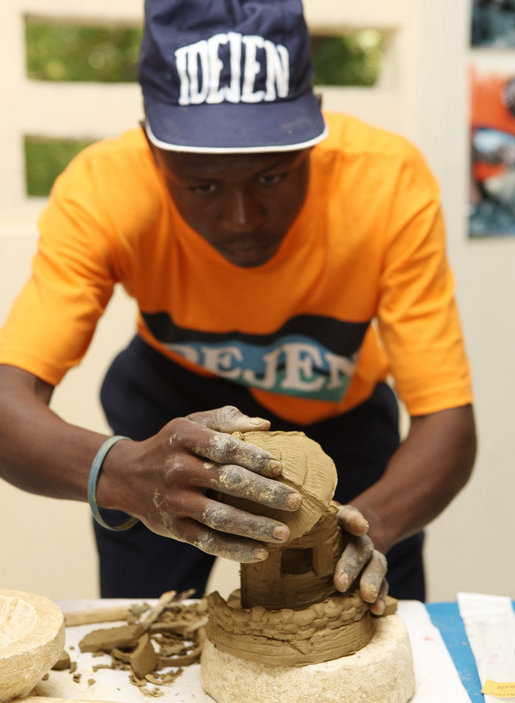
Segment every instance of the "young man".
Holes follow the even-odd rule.
[[[195,587],[201,595],[215,554],[241,561],[263,560],[266,544],[285,540],[289,533],[282,523],[235,510],[213,499],[212,489],[292,511],[299,506],[299,495],[279,482],[280,462],[228,434],[239,429],[300,429],[320,443],[338,466],[341,528],[353,535],[334,576],[337,588],[345,592],[359,575],[363,595],[381,613],[385,593],[383,552],[388,552],[390,591],[398,597],[424,598],[421,529],[447,505],[468,479],[476,450],[469,373],[454,302],[452,277],[447,264],[438,188],[418,152],[404,140],[343,116],[322,114],[312,91],[308,36],[299,0],[212,3],[198,0],[150,0],[147,4],[140,70],[146,117],[144,128],[86,149],[58,180],[40,222],[41,238],[32,277],[18,299],[0,337],[0,452],[3,477],[28,491],[89,501],[95,514],[103,596],[154,596],[167,589]],[[131,439],[117,442],[66,423],[47,409],[53,388],[86,351],[97,321],[119,281],[139,306],[137,335],[113,362],[102,387],[102,402],[114,433]],[[408,438],[399,446],[397,402],[385,380],[390,372],[413,420]]]

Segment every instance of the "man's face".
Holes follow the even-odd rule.
[[[309,179],[309,149],[290,152],[259,154],[234,154],[224,155],[194,154],[166,151],[153,147],[156,160],[171,197],[185,221],[229,262],[242,267],[254,267],[265,263],[273,257],[301,209],[305,200]]]

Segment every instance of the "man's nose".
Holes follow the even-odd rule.
[[[251,231],[257,228],[262,223],[264,216],[262,208],[255,198],[243,188],[234,188],[225,196],[222,218],[222,225],[228,230],[242,233]]]

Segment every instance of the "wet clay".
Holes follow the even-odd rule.
[[[342,536],[337,521],[337,508],[332,503],[315,525],[306,535],[288,542],[287,547],[271,548],[269,558],[262,562],[241,565],[240,577],[241,585],[241,602],[243,607],[262,606],[268,609],[290,608],[297,610],[322,601],[326,598],[336,595],[333,579],[336,564],[342,551]]]
[[[250,512],[261,513],[287,524],[291,531],[289,540],[280,544],[267,544],[270,556],[263,562],[241,565],[240,577],[241,589],[232,593],[227,602],[217,593],[208,595],[208,615],[207,636],[201,659],[201,676],[204,689],[219,703],[292,703],[306,697],[319,703],[405,703],[414,691],[414,680],[409,642],[403,621],[394,616],[383,619],[391,621],[378,629],[379,618],[372,617],[356,586],[345,594],[335,591],[333,579],[336,565],[345,545],[337,518],[337,508],[332,502],[337,476],[334,464],[318,444],[299,432],[251,432],[238,437],[265,449],[282,462],[283,474],[280,480],[296,489],[302,495],[302,504],[298,511],[291,513],[271,509],[267,511],[253,503],[223,496],[218,498]]]
[[[322,449],[320,445],[307,437],[303,432],[261,432],[235,433],[237,437],[266,450],[282,463],[282,475],[277,479],[297,490],[302,494],[302,504],[298,510],[291,512],[270,508],[244,499],[226,496],[219,497],[225,502],[255,514],[265,515],[288,525],[291,541],[307,533],[318,521],[327,508],[333,496],[337,481],[337,472],[333,461]]]
[[[291,513],[270,509],[267,514],[289,525],[291,533],[288,541],[279,545],[269,544],[269,557],[261,562],[241,565],[240,579],[241,589],[226,602],[216,592],[208,597],[208,639],[221,650],[251,661],[283,666],[299,666],[321,662],[352,654],[366,645],[373,635],[373,627],[368,608],[356,591],[344,595],[334,590],[333,575],[343,548],[343,539],[337,520],[337,508],[331,501],[335,489],[337,475],[334,463],[318,444],[301,432],[252,432],[238,435],[241,440],[260,446],[282,462],[283,472],[280,480],[295,488],[302,495],[302,504],[298,511]],[[263,506],[250,505],[236,499],[231,503],[260,512]]]
[[[225,602],[217,592],[208,596],[208,616],[207,637],[218,649],[249,661],[276,666],[288,666],[293,667],[322,662],[352,654],[368,644],[374,632],[372,618],[358,595],[347,597],[336,596],[301,610],[284,609],[278,610],[268,610],[262,607],[241,609],[237,591]]]
[[[140,639],[138,647],[130,654],[128,663],[133,673],[130,679],[133,684],[145,691],[149,683],[158,686],[173,682],[185,667],[198,661],[204,637],[204,627],[207,621],[207,607],[205,601],[189,603],[176,602],[168,604],[148,628],[148,642],[146,636]],[[158,695],[160,691],[154,690],[153,695]],[[171,666],[174,670],[170,671]]]
[[[144,632],[144,627],[140,624],[135,624],[97,630],[89,633],[79,642],[79,647],[81,652],[89,652],[110,651],[116,648],[120,648],[133,647],[137,645],[139,639]]]
[[[176,594],[173,590],[163,594],[152,608],[147,605],[135,604],[125,607],[122,616],[131,621],[124,625],[93,630],[78,643],[81,652],[106,653],[111,654],[111,664],[101,664],[93,667],[93,672],[98,668],[122,669],[128,672],[130,682],[144,693],[155,696],[163,695],[157,687],[172,682],[181,674],[182,668],[198,661],[204,640],[204,629],[207,622],[207,603],[203,600],[183,603],[183,598],[190,598],[192,591]],[[83,620],[90,622],[96,617],[98,622],[104,622],[109,615],[106,608],[92,611],[81,611],[73,613],[72,622],[80,624]],[[72,662],[68,669],[73,676],[76,664]]]
[[[135,649],[130,655],[129,660],[131,667],[137,677],[142,678],[153,671],[158,666],[158,658],[153,647],[149,634],[146,633],[142,636],[141,636]]]

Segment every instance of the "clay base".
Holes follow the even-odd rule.
[[[51,601],[41,595],[0,588],[0,701],[9,701],[13,698],[27,695],[59,658],[65,642],[64,616],[60,609]]]
[[[415,681],[410,643],[404,622],[400,616],[392,615],[375,620],[375,633],[369,644],[355,654],[326,662],[299,667],[289,667],[265,665],[251,662],[218,650],[208,639],[205,643],[201,659],[201,680],[205,691],[219,703],[297,703],[303,700],[311,700],[320,703],[406,703],[414,695]]]

